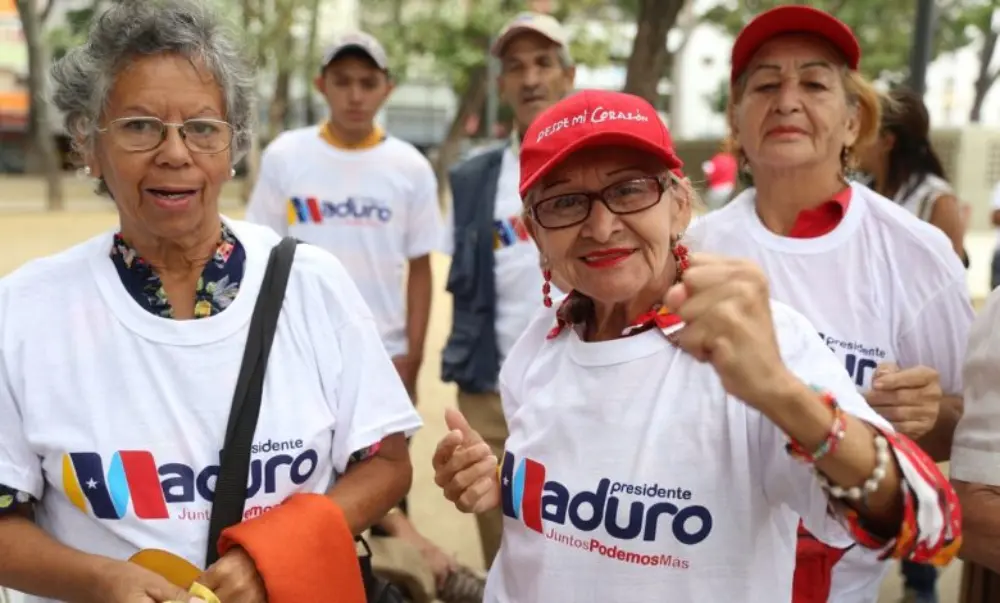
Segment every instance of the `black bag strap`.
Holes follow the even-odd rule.
[[[206,560],[206,567],[218,560],[217,544],[224,529],[242,522],[248,485],[251,446],[260,413],[265,372],[298,241],[291,237],[286,237],[272,249],[251,320],[243,359],[236,387],[221,456],[220,470],[217,478],[211,515]]]

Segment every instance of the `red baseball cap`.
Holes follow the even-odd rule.
[[[848,26],[830,14],[810,6],[796,5],[785,5],[763,12],[750,21],[738,34],[732,47],[731,64],[731,83],[736,81],[749,64],[754,54],[769,40],[779,35],[799,33],[815,35],[825,39],[843,54],[851,70],[857,70],[861,59],[861,50],[858,40]]]
[[[625,146],[645,151],[661,159],[668,169],[681,176],[682,161],[677,157],[669,131],[652,105],[640,97],[620,92],[597,90],[583,90],[564,99],[547,109],[536,118],[526,132],[520,150],[520,193],[522,198],[533,185],[572,154],[583,149],[601,146]]]

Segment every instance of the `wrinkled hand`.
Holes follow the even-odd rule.
[[[183,589],[171,583],[161,576],[134,563],[118,561],[109,561],[106,569],[102,569],[100,583],[96,585],[95,596],[90,599],[102,603],[165,603],[169,602],[204,603],[201,599],[194,597]]]
[[[393,357],[392,361],[412,401],[416,404],[417,382],[418,375],[422,363],[421,359],[407,355]]]
[[[698,360],[712,365],[728,393],[763,411],[762,406],[774,402],[776,388],[784,387],[794,379],[783,363],[778,347],[771,314],[768,282],[761,269],[751,262],[694,252],[689,258],[690,264],[681,281],[668,290],[664,303],[686,323],[677,336],[677,345]]]
[[[251,557],[241,548],[235,547],[230,550],[204,572],[197,582],[209,589],[224,603],[267,603],[267,592],[264,584]]]
[[[478,433],[471,428],[463,415],[455,409],[447,409],[445,416],[446,423],[450,431],[439,443],[433,457],[436,484],[443,489],[446,498],[454,503],[459,510],[468,513],[480,513],[496,507],[500,501],[500,488],[497,475],[497,458],[493,455],[489,446]]]
[[[896,430],[913,439],[920,438],[933,428],[937,420],[943,395],[937,371],[928,367],[918,366],[907,369],[901,369],[893,363],[885,363],[877,368],[872,381],[872,389],[865,394],[866,399],[875,411],[892,423]]]
[[[422,538],[423,542],[418,544],[418,548],[424,560],[431,570],[435,577],[436,586],[439,590],[444,587],[448,577],[457,569],[458,565],[457,560],[426,538]]]

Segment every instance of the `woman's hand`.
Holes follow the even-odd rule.
[[[201,599],[194,597],[183,589],[171,583],[161,576],[134,563],[119,561],[110,561],[100,569],[100,578],[97,583],[92,601],[103,603],[166,603],[171,602],[204,603]]]
[[[938,372],[932,368],[921,366],[912,367],[904,370],[892,363],[884,363],[877,368],[873,378],[872,389],[864,395],[875,411],[892,423],[896,430],[915,440],[928,433],[936,425],[943,395]]]
[[[434,454],[435,483],[443,489],[446,498],[454,503],[459,510],[468,513],[480,513],[496,507],[500,501],[500,489],[497,474],[498,460],[480,435],[470,427],[464,416],[457,410],[447,409],[445,417],[449,432],[439,443]]]
[[[267,592],[263,581],[258,573],[253,560],[242,548],[234,547],[227,552],[215,563],[196,581],[210,590],[224,603],[234,602],[243,603],[267,603]]]
[[[693,252],[689,258],[690,263],[679,283],[669,289],[665,304],[685,322],[685,326],[677,335],[677,345],[700,361],[712,364],[728,393],[759,409],[774,400],[774,393],[796,382],[795,377],[786,368],[779,352],[771,314],[768,282],[762,270],[752,262]]]

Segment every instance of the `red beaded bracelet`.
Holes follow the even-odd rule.
[[[846,417],[832,393],[814,388],[820,395],[823,402],[834,411],[834,420],[826,439],[811,453],[804,448],[802,444],[790,438],[785,450],[793,457],[806,463],[815,463],[825,456],[834,453],[839,443],[845,437],[846,423]]]

